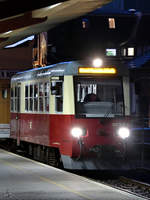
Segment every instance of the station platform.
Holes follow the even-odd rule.
[[[96,183],[83,177],[58,169],[52,167],[11,153],[4,150],[0,149],[0,200],[61,200],[121,200],[144,200],[144,198],[138,197],[131,194],[104,185],[100,183]]]

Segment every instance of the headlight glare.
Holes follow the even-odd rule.
[[[130,133],[129,129],[125,127],[121,127],[120,129],[119,127],[118,134],[122,139],[125,139],[129,137]]]
[[[78,127],[74,127],[73,129],[72,127],[71,133],[73,137],[80,138],[83,134],[83,130],[82,129]]]

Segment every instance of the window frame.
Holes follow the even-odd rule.
[[[28,113],[49,113],[50,103],[50,89],[49,84],[50,86],[49,80],[43,80],[45,81],[39,80],[41,81],[32,82],[25,84],[24,89],[25,87],[24,97],[25,95],[25,112]],[[43,103],[42,109],[40,109],[40,98]],[[26,96],[26,87],[28,87],[28,96]],[[26,109],[26,102],[27,100],[28,108],[29,109]],[[48,109],[46,109],[45,105],[48,105]],[[45,88],[45,83],[47,86],[47,88]],[[31,101],[32,103],[32,109],[31,106]],[[45,102],[46,100],[47,98],[47,103]],[[31,94],[31,90],[32,88],[32,92]],[[42,88],[40,89],[40,86]],[[45,91],[46,89],[47,91],[47,92]],[[39,91],[41,90],[42,90],[43,91]],[[46,96],[45,94],[46,92]]]
[[[56,113],[61,113],[59,114],[63,113],[63,105],[64,99],[63,101],[64,93],[64,81],[59,79],[52,79],[51,82],[51,95],[55,95],[55,108],[54,108]],[[56,86],[53,85],[53,83],[62,83],[61,88],[61,93],[59,94],[56,93],[56,94],[53,93],[52,88]],[[60,104],[61,108],[60,110],[58,109],[59,105],[58,106],[59,102],[62,104]]]
[[[19,113],[21,110],[21,102],[20,104],[21,96],[21,86],[18,82],[17,84],[13,84],[11,87],[11,91],[10,102],[10,111],[15,113]]]
[[[78,91],[77,87],[78,79],[90,78],[91,80],[91,78],[94,79],[104,78],[104,80],[111,78],[115,80],[116,79],[120,82],[121,86],[120,84],[121,88],[122,94],[122,100],[123,106],[122,115],[118,117],[124,117],[125,115],[125,96],[123,84],[123,77],[125,76],[109,77],[103,77],[105,76],[99,77],[100,78],[89,76],[90,77],[79,76],[81,77],[77,76],[74,76],[74,92],[75,96],[74,94],[75,110],[75,114],[76,118],[89,118],[88,115],[86,116],[81,113],[78,112],[78,104],[77,100],[78,98],[77,89]],[[98,116],[94,117],[96,116],[92,117],[90,115],[90,118],[107,118],[107,116],[105,117],[100,117]],[[118,116],[113,115],[115,116],[111,119],[117,118]]]

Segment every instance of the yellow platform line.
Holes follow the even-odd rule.
[[[45,182],[47,182],[57,186],[61,188],[65,189],[65,190],[75,194],[83,198],[90,200],[92,200],[92,199],[83,194],[72,189],[62,184],[59,184],[54,181],[51,180],[42,176],[39,176],[39,178]]]

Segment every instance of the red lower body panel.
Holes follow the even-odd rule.
[[[58,115],[40,114],[20,114],[18,115],[12,112],[11,117],[11,138],[17,138],[18,141],[25,141],[33,143],[47,146],[51,146],[59,148],[61,154],[66,155],[72,157],[77,157],[80,153],[80,147],[78,138],[74,138],[71,134],[71,129],[74,127],[80,127],[86,129],[86,135],[82,139],[82,143],[84,143],[84,155],[94,146],[99,145],[117,145],[117,137],[115,140],[112,136],[112,123],[105,125],[105,126],[101,124],[99,119],[76,119],[74,115],[64,115],[56,114]],[[101,135],[100,130],[107,133]]]

